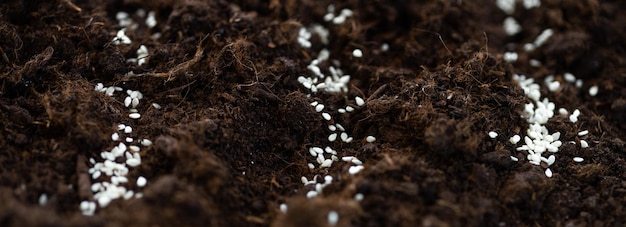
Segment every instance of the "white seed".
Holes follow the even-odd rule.
[[[156,109],[161,109],[161,106],[157,103],[152,103],[152,106]]]
[[[354,158],[350,161],[354,164],[359,165],[363,165],[362,161],[356,158]]]
[[[509,16],[508,18],[507,16],[503,22],[503,26],[504,30],[507,35],[512,36],[520,32],[522,29],[521,25],[512,17]],[[507,60],[506,52],[505,55],[505,61],[510,62],[512,62]],[[515,60],[512,61],[518,60],[517,59],[517,54],[515,54]]]
[[[521,139],[519,135],[515,135],[511,137],[510,136],[509,142],[512,144],[517,144]]]
[[[308,182],[308,179],[304,176],[301,177],[301,181],[304,185],[308,184],[309,180]]]
[[[128,134],[128,133],[132,133],[133,130],[131,126],[127,126],[124,128],[124,132]]]
[[[568,72],[567,72],[565,73],[564,74],[564,78],[566,82],[573,83],[576,81],[576,77],[572,74]]]
[[[351,112],[355,109],[351,106],[346,106],[345,110],[348,112]]]
[[[542,31],[543,32],[539,34],[535,40],[534,43],[535,46],[538,47],[544,44],[553,34],[553,30],[551,29],[546,29]]]
[[[309,149],[309,153],[312,155],[310,156],[317,157],[318,154],[317,153],[314,149],[310,148]]]
[[[517,61],[518,57],[518,54],[515,52],[505,52],[503,58],[506,62],[513,62]]]
[[[553,81],[548,84],[548,87],[549,91],[553,92],[559,89],[560,87],[560,82],[558,81]]]
[[[323,154],[324,152],[324,150],[322,148],[318,147],[313,147],[311,148],[315,153],[319,154]]]
[[[518,158],[514,156],[510,156],[511,160],[517,162],[518,160]]]
[[[345,142],[348,138],[348,134],[344,132],[342,132],[340,136],[341,140]]]
[[[112,86],[110,87],[108,87],[105,92],[106,95],[109,96],[113,96],[114,92],[115,92],[115,88]]]
[[[132,108],[135,108],[139,103],[139,99],[137,98],[132,98],[132,100],[131,104]]]
[[[575,83],[575,86],[578,88],[582,88],[583,84],[583,81],[581,79],[577,79]]]
[[[141,145],[145,146],[149,146],[153,144],[152,143],[150,140],[146,139],[142,139],[141,141]]]
[[[316,191],[309,191],[308,193],[307,191],[306,197],[309,199],[315,198],[318,194],[318,192]]]
[[[336,126],[332,125],[329,125],[328,128],[330,131],[335,131],[336,130]]]
[[[354,49],[352,53],[354,57],[359,58],[361,58],[363,55],[362,51],[359,49]]]
[[[338,108],[338,112],[342,114],[347,112],[346,111],[344,108],[340,108],[339,110]]]
[[[584,140],[580,140],[580,142],[581,148],[585,148],[589,147],[588,143]]]
[[[329,175],[328,175],[324,177],[324,184],[328,185],[328,184],[332,183],[333,177]]]
[[[550,178],[551,178],[553,174],[551,170],[548,168],[545,170],[545,175]]]
[[[589,89],[589,95],[592,96],[596,96],[598,92],[599,88],[598,90],[598,86],[594,85],[595,86],[591,86]]]
[[[496,2],[496,6],[507,14],[510,15],[514,13],[515,9],[515,5],[516,1],[514,0],[497,0]]]
[[[345,156],[341,158],[343,161],[347,162],[351,162],[351,160],[355,157],[351,156]]]
[[[140,148],[139,147],[135,145],[130,145],[132,146],[129,146],[130,151],[135,152],[139,152],[140,150]]]
[[[357,96],[356,95],[355,100],[357,105],[359,106],[363,106],[365,103],[365,102],[361,97]]]
[[[110,204],[111,200],[107,195],[105,195],[103,196],[98,199],[98,203],[101,208],[108,206]]]
[[[584,136],[588,134],[590,132],[587,130],[583,130],[585,131],[580,131],[578,134],[578,136]]]
[[[355,193],[354,199],[358,202],[362,201],[364,199],[364,195],[361,193],[357,193],[356,195]]]
[[[491,131],[488,133],[489,137],[493,139],[497,137],[498,135],[496,132],[492,131]]]
[[[286,204],[285,203],[281,203],[283,204],[280,204],[279,208],[282,213],[286,213],[288,208]]]
[[[138,113],[131,113],[130,115],[129,113],[129,118],[134,119],[138,119],[142,116]]]
[[[341,131],[345,131],[345,129],[341,124],[337,123],[338,124],[335,124],[338,130],[339,129]]]
[[[132,143],[134,140],[132,137],[128,137],[124,140],[128,143]]]
[[[127,96],[124,101],[124,103],[125,107],[129,107],[132,101],[132,98],[129,96]]]
[[[92,175],[92,179],[94,179],[94,180],[99,178],[101,175],[101,171],[95,171]]]
[[[89,201],[82,201],[79,206],[81,211],[85,211],[89,209]]]
[[[332,166],[333,160],[331,159],[328,159],[324,160],[320,166],[320,168],[328,168]]]
[[[314,107],[318,105],[318,103],[319,102],[315,101],[309,104],[312,106],[314,106]],[[304,78],[303,76],[302,78]]]
[[[334,226],[338,223],[339,217],[338,213],[335,211],[330,211],[327,217],[328,225],[333,226]]]
[[[309,170],[310,169],[314,169],[315,167],[313,163],[308,163]]]
[[[584,159],[580,157],[575,157],[574,156],[573,161],[579,163],[584,161]]]
[[[372,143],[376,141],[376,138],[373,136],[367,136],[366,139],[367,142]]]
[[[331,119],[331,115],[327,113],[323,112],[325,113],[322,113],[322,115],[325,120],[330,121]]]
[[[131,159],[127,159],[126,161],[126,164],[132,167],[135,167],[141,164],[141,161],[137,159],[133,159],[135,158]]]
[[[123,198],[124,200],[128,200],[132,198],[134,195],[134,191],[130,190],[128,190],[125,194],[124,192]]]
[[[333,142],[335,141],[337,137],[337,133],[333,133],[329,135],[328,138],[329,142]]]
[[[42,206],[46,205],[48,198],[47,199],[47,194],[43,193],[42,193],[39,198],[38,201],[40,206]]]
[[[119,139],[119,135],[116,131],[116,133],[114,133],[111,135],[111,139],[114,141],[118,141]]]
[[[353,175],[358,173],[365,168],[363,167],[365,166],[359,165],[357,166],[350,166],[349,169],[349,174]]]
[[[554,155],[550,155],[548,158],[546,163],[547,163],[549,167],[550,165],[551,167],[552,163],[553,165],[556,159]]]
[[[567,115],[570,113],[566,110],[568,109],[563,108],[559,108],[559,114],[563,115]]]
[[[139,177],[138,178],[136,182],[136,185],[139,187],[144,187],[146,185],[147,181],[145,177],[141,176]]]
[[[315,108],[316,112],[321,112],[324,108],[325,106],[322,104],[318,104]]]

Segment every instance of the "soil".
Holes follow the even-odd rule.
[[[626,1],[543,0],[540,7],[527,10],[519,2],[513,15],[524,29],[518,35],[507,36],[501,26],[506,15],[491,0],[369,1],[254,1],[140,0],[4,1],[0,5],[0,214],[0,226],[328,226],[326,214],[333,209],[341,216],[336,226],[626,226]],[[142,164],[129,172],[129,179],[141,175],[149,180],[141,199],[115,200],[91,217],[80,214],[79,202],[93,198],[87,160],[112,147],[111,134],[119,123],[133,123],[135,138],[151,138],[154,144],[142,152]],[[560,148],[551,179],[544,174],[545,166],[531,165],[507,138],[527,132],[528,124],[520,115],[528,99],[511,76],[515,73],[529,75],[539,81],[553,74],[563,85],[555,93],[542,86],[542,94],[562,108],[581,110],[580,120],[575,124],[558,114],[546,124],[551,131],[561,131],[564,145]],[[312,75],[306,67],[322,47],[314,37],[311,49],[301,48],[296,41],[299,27],[323,23],[331,33],[328,49],[351,77],[349,93],[311,93],[296,81],[299,75]],[[309,169],[308,147],[328,143],[327,123],[308,103],[321,101],[332,111],[351,103],[356,95],[366,98],[367,104],[348,114],[333,114],[333,121],[342,123],[355,139],[353,143],[331,143],[344,155],[357,155],[366,168],[357,175],[348,175],[348,163],[338,162],[328,169]],[[153,29],[143,24],[127,34],[134,42],[129,45],[113,45],[111,41],[121,27],[115,17],[118,11],[128,12],[138,21],[144,21],[133,13],[140,9],[155,12],[158,23]],[[137,108],[143,117],[131,121],[122,99],[94,91],[96,83],[142,91],[145,98]],[[301,177],[318,175],[332,175],[335,179],[318,198],[306,199]],[[349,8],[355,12],[343,26],[322,22],[327,6],[334,2],[337,9]],[[548,27],[556,32],[541,48],[529,53],[518,50]],[[126,62],[143,43],[150,51],[147,65]],[[563,73],[570,72],[585,82],[582,88],[564,82]],[[502,57],[506,51],[519,51],[519,61],[508,64]],[[580,130],[590,131],[584,138],[591,147],[580,148]],[[597,96],[590,96],[587,91],[594,84],[601,88]],[[364,50],[362,59],[351,56],[355,47]],[[38,200],[42,192],[49,196],[46,205],[39,205]],[[363,137],[376,135],[376,143],[366,143]],[[500,133],[496,140],[486,136],[489,130]],[[541,61],[539,68],[528,64],[530,58]],[[354,201],[355,192],[365,195],[362,202]],[[278,210],[281,203],[289,205],[287,214]],[[379,51],[382,43],[389,43],[389,51]],[[571,161],[576,156],[586,159],[581,164]],[[163,106],[160,110],[149,105],[153,101]],[[157,39],[150,38],[157,31],[162,35]]]

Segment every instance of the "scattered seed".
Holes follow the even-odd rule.
[[[580,142],[581,148],[585,148],[589,147],[588,143],[584,140],[580,140]]]
[[[339,217],[338,213],[335,211],[330,211],[328,214],[327,219],[328,223],[330,226],[334,226],[338,223]]]
[[[363,167],[365,166],[359,165],[357,166],[353,166],[349,167],[349,174],[353,175],[358,173],[365,168]]]
[[[518,158],[514,156],[510,156],[511,160],[517,162],[518,160]]]
[[[551,178],[553,174],[551,170],[548,168],[545,170],[545,175],[550,178]]]
[[[310,199],[315,198],[318,194],[318,192],[316,191],[309,191],[306,195],[307,198]]]
[[[363,106],[365,103],[365,102],[361,97],[357,96],[356,95],[355,100],[357,105],[359,106]]]
[[[323,112],[325,113],[322,113],[322,115],[325,120],[330,121],[331,119],[331,115],[327,113]]]
[[[585,160],[581,157],[575,157],[574,156],[573,161],[579,163],[584,161]]]
[[[496,132],[492,131],[491,130],[488,134],[490,138],[491,137],[493,139],[495,139],[498,135]]]
[[[138,119],[142,116],[138,113],[131,113],[130,115],[129,113],[129,118],[134,119]]]
[[[509,142],[512,144],[517,144],[521,139],[519,135],[515,135],[511,137],[510,136]]]
[[[364,195],[361,193],[357,193],[356,195],[355,193],[354,199],[358,202],[362,201],[364,199]]]
[[[139,177],[138,178],[136,182],[136,185],[139,187],[144,187],[146,185],[147,181],[145,177],[141,176]]]
[[[591,86],[589,89],[589,91],[588,91],[590,96],[596,96],[598,92],[599,89],[598,86],[594,85],[595,86]]]
[[[325,106],[322,104],[318,104],[315,108],[316,112],[321,112],[324,108]]]
[[[578,136],[584,136],[588,134],[590,132],[587,130],[583,130],[585,131],[580,131],[578,134]]]
[[[366,141],[370,143],[372,143],[376,141],[376,138],[373,136],[367,136]]]
[[[111,135],[111,139],[114,141],[118,141],[119,139],[119,134],[116,132]]]
[[[283,204],[280,204],[279,208],[282,213],[286,213],[288,208],[286,204],[285,203],[281,203]]]
[[[148,146],[152,145],[152,142],[150,140],[146,139],[142,139],[140,143],[142,143],[140,144],[144,146]]]
[[[335,141],[337,137],[337,133],[333,133],[329,135],[328,138],[329,142],[333,142]]]
[[[352,51],[354,52],[352,53],[354,57],[359,58],[361,58],[363,55],[362,51],[360,49],[356,49]]]

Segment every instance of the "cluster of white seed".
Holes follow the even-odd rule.
[[[88,159],[91,166],[88,171],[93,182],[91,189],[94,194],[93,201],[81,201],[79,208],[83,215],[90,216],[94,214],[97,206],[103,208],[107,206],[114,200],[122,198],[126,200],[133,198],[141,198],[142,194],[128,189],[129,183],[128,175],[130,171],[129,167],[138,167],[141,163],[140,146],[148,147],[153,143],[147,139],[136,140],[132,137],[133,131],[132,125],[121,124],[117,124],[117,131],[111,134],[111,140],[115,145],[110,151],[102,151],[98,161],[94,157]],[[131,113],[128,118],[135,119],[140,117],[136,108],[143,96],[140,91],[126,90],[126,95],[124,103]],[[95,90],[106,94],[113,97],[116,91],[123,91],[122,87],[104,87],[103,83],[99,83],[95,86]],[[148,181],[143,176],[139,176],[134,183],[136,187],[141,188],[145,186]]]
[[[541,86],[535,82],[533,78],[515,74],[513,78],[523,90],[525,94],[531,101],[531,103],[526,104],[522,116],[529,123],[529,127],[523,139],[523,144],[515,150],[527,152],[526,159],[532,164],[539,165],[543,162],[547,167],[545,171],[546,176],[552,177],[553,173],[549,167],[556,162],[556,154],[562,145],[560,132],[550,133],[545,125],[551,118],[555,116],[556,109],[556,105],[547,98],[541,99]],[[532,43],[527,43],[522,46],[523,51],[532,52],[547,42],[554,33],[552,29],[545,29],[538,35]],[[509,35],[514,35],[520,32],[522,28],[512,16],[508,16],[504,21],[503,30]],[[495,5],[509,15],[513,15],[516,4],[516,0],[497,0]],[[561,87],[561,82],[557,80],[554,75],[549,75],[544,78],[544,83],[547,87],[549,92],[557,92]],[[570,114],[568,110],[564,108],[559,108],[557,112],[561,115],[567,116],[572,123],[576,123],[581,112],[577,109]],[[574,84],[578,88],[582,88],[583,84],[582,80],[576,78],[573,74],[567,72],[562,75],[565,82]],[[524,0],[523,5],[525,9],[529,9],[537,7],[541,5],[539,0]],[[518,57],[517,52],[505,52],[504,56],[504,60],[508,62],[516,62]],[[516,144],[522,140],[521,135],[515,135],[509,138],[509,143]],[[534,59],[529,59],[529,65],[535,67],[541,66],[541,62]],[[592,86],[589,90],[590,96],[595,96],[598,92],[598,86]],[[580,144],[581,148],[586,148],[590,145],[584,140],[580,140]],[[578,136],[582,137],[587,135],[589,131],[585,130],[578,133]],[[497,138],[497,133],[491,131],[488,135],[492,138]],[[580,157],[574,157],[574,162],[581,162],[585,160]],[[511,160],[518,161],[517,156],[511,156]],[[569,143],[575,143],[573,140]]]
[[[87,200],[80,203],[79,208],[83,215],[90,216],[94,214],[97,207],[103,208],[107,206],[114,200],[122,198],[126,200],[133,198],[142,198],[142,192],[136,192],[127,188],[130,184],[128,177],[130,170],[129,168],[138,167],[141,163],[141,147],[148,147],[153,143],[147,139],[136,140],[133,136],[133,127],[129,124],[117,124],[117,131],[111,134],[111,139],[114,145],[110,150],[101,152],[99,157],[93,157],[88,159],[91,166],[88,171],[91,177],[92,181],[91,189],[94,194],[93,201]],[[124,12],[117,12],[116,17],[121,28],[117,33],[117,35],[112,41],[114,45],[126,44],[132,44],[131,39],[125,34],[128,30],[132,31],[138,28],[139,24],[135,23],[128,13]],[[130,121],[142,118],[137,108],[143,98],[142,92],[126,89],[126,96],[123,100],[124,106],[129,108],[129,115]],[[129,63],[136,63],[141,66],[146,63],[149,52],[145,45],[141,45],[137,51],[137,58],[131,58],[126,61]],[[106,87],[101,83],[96,83],[94,90],[100,92],[105,93],[107,96],[114,97],[116,92],[124,92],[123,87],[113,86]],[[145,23],[151,29],[157,25],[155,14],[153,11],[149,12],[146,18],[146,12],[142,9],[136,10],[136,17],[145,18]],[[147,179],[139,175],[133,185],[138,189],[144,187],[147,183]],[[160,109],[158,104],[152,103],[153,108]],[[152,38],[158,38],[159,34],[155,33]],[[126,74],[132,76],[132,71]]]
[[[336,109],[336,112],[332,113],[328,111],[326,105],[317,100],[310,103],[314,111],[321,114],[322,118],[328,123],[328,127],[329,133],[327,139],[329,144],[326,146],[312,146],[308,148],[308,152],[315,161],[319,168],[331,168],[334,162],[342,161],[350,164],[348,172],[351,175],[357,174],[364,169],[363,162],[354,156],[348,155],[342,156],[341,152],[332,148],[334,143],[350,143],[354,141],[353,137],[349,135],[348,130],[341,124],[333,120],[333,114],[346,114],[352,112],[366,104],[365,100],[356,95],[354,102],[342,107]],[[340,93],[346,93],[349,89],[350,75],[343,74],[341,68],[341,62],[337,60],[330,60],[330,52],[323,47],[315,59],[311,61],[307,68],[312,73],[311,77],[301,76],[297,78],[298,82],[311,92],[306,96],[311,97],[319,92]],[[308,28],[304,27],[300,28],[297,41],[300,46],[307,49],[313,47],[310,38],[314,35],[318,35],[324,47],[328,44],[329,30],[319,24],[314,24]],[[333,182],[333,177],[329,175],[323,176],[323,182],[318,182],[319,175],[314,175],[313,180],[309,180],[304,176],[300,177],[304,186],[313,185],[313,189],[306,193],[306,198],[313,199],[322,193],[324,188]],[[323,19],[331,25],[339,26],[345,23],[353,14],[352,10],[348,9],[343,9],[337,15],[335,12],[335,6],[331,4],[327,8],[327,12]],[[328,224],[332,226],[336,225],[339,219],[339,214],[335,211],[329,211],[327,218]],[[363,51],[359,49],[354,49],[352,53],[353,57],[358,58],[363,57]],[[376,141],[375,136],[367,136],[363,141],[367,143],[372,143]],[[360,193],[355,194],[355,200],[362,201],[364,196]],[[287,212],[287,205],[283,203],[279,207],[282,212]],[[389,49],[388,44],[383,44],[380,50],[385,51]],[[309,169],[316,169],[316,164],[312,163],[308,163]],[[324,64],[328,60],[332,64]],[[324,68],[322,65],[331,65]]]

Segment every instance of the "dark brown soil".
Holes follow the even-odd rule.
[[[511,38],[501,29],[505,15],[491,0],[359,1],[334,2],[337,9],[350,8],[355,14],[342,26],[327,25],[331,33],[328,49],[352,78],[348,94],[321,93],[308,99],[307,90],[298,83],[297,76],[312,74],[305,68],[322,47],[315,45],[309,50],[301,48],[296,41],[299,27],[322,22],[328,4],[335,1],[179,1],[101,0],[79,1],[58,0],[54,1],[2,1],[0,9],[0,226],[327,226],[327,211],[336,210],[341,218],[337,226],[626,226],[626,1],[543,0],[541,7],[524,11],[520,2],[514,15],[524,30]],[[558,92],[542,92],[560,107],[582,110],[580,121],[573,125],[566,117],[556,116],[546,126],[551,130],[561,132],[564,143],[557,155],[552,178],[544,176],[544,167],[531,165],[507,138],[525,132],[529,124],[519,116],[528,100],[512,77],[515,72],[541,79],[550,73],[563,82],[562,74],[569,71],[585,82],[581,90],[566,82]],[[151,138],[155,144],[142,152],[143,163],[129,173],[130,178],[143,175],[149,180],[142,199],[117,200],[91,217],[80,215],[79,202],[92,198],[86,160],[111,147],[111,134],[119,123],[133,122],[136,138]],[[308,105],[313,101],[323,102],[331,111],[343,107],[357,95],[365,97],[367,104],[346,115],[333,114],[334,120],[346,126],[356,142],[333,144],[345,155],[357,155],[366,165],[358,175],[348,175],[348,164],[339,162],[329,169],[308,169],[308,146],[327,143],[327,122]],[[143,24],[129,35],[132,45],[113,45],[111,41],[120,27],[114,16],[119,10],[132,14],[139,8],[156,12],[158,25],[151,30]],[[93,90],[96,82],[141,91],[146,99],[138,108],[143,117],[131,121],[123,101]],[[529,54],[521,50],[518,62],[511,64],[503,61],[503,52],[518,49],[548,27],[556,32],[544,46]],[[319,197],[308,201],[300,177],[312,178],[316,174],[334,176],[335,180]],[[143,43],[151,50],[148,63],[141,66],[126,62]],[[587,129],[590,148],[582,149],[576,132]],[[586,92],[591,85],[598,85],[601,91],[594,98]],[[364,58],[351,57],[354,47],[364,50]],[[41,207],[37,200],[42,193],[48,194],[48,202]],[[529,58],[540,60],[543,66],[533,67],[528,64]],[[285,215],[278,210],[281,203],[288,203],[289,210]],[[377,135],[376,143],[364,143],[367,135]],[[362,203],[353,199],[356,192],[365,194]],[[378,51],[382,43],[389,43],[389,52]],[[586,159],[582,164],[571,161],[577,155]],[[486,134],[496,130],[500,135],[492,140]],[[156,40],[149,38],[155,31],[163,34]],[[161,104],[162,110],[149,106],[152,101]],[[521,158],[519,162],[510,161],[511,155]],[[131,70],[136,76],[124,76]]]

